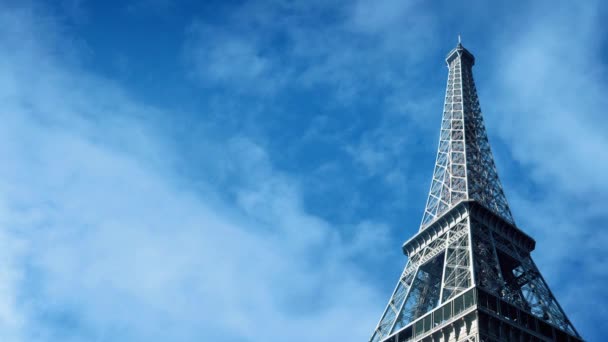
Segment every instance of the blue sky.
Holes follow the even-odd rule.
[[[434,163],[447,70],[443,59],[461,33],[464,45],[478,58],[474,71],[484,117],[502,181],[517,224],[537,240],[534,258],[562,306],[585,339],[598,342],[608,334],[608,236],[607,71],[606,6],[600,1],[559,2],[413,1],[167,1],[163,0],[30,2],[8,0],[0,5],[0,226],[0,335],[1,341],[279,341],[285,334],[293,341],[366,340],[371,333],[406,261],[399,246],[418,230]]]

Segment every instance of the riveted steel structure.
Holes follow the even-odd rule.
[[[516,226],[499,180],[483,121],[472,73],[475,58],[460,42],[448,55],[446,59],[449,71],[438,151],[429,194],[419,232],[402,246],[408,258],[406,266],[371,338],[371,342],[435,341],[583,341],[558,303],[529,254],[535,249],[535,241]]]

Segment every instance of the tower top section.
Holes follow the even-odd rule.
[[[495,213],[509,223],[515,224],[498,176],[483,120],[473,76],[472,66],[475,60],[474,55],[464,48],[459,40],[457,46],[448,53],[446,60],[449,70],[437,157],[428,198],[420,229],[424,230],[435,220],[462,201],[473,200]]]
[[[446,58],[446,62],[449,66],[452,61],[457,58],[462,58],[463,62],[468,62],[471,66],[474,65],[475,59],[475,58],[472,53],[462,46],[460,35],[458,37],[458,43],[456,47],[449,52]]]

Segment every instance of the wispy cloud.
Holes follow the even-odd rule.
[[[599,323],[608,313],[584,310],[606,295],[599,282],[606,279],[605,189],[605,100],[604,64],[599,40],[601,3],[563,6],[540,4],[427,3],[391,1],[244,2],[215,12],[221,19],[190,12],[177,29],[184,47],[173,56],[184,65],[163,65],[167,69],[187,73],[191,84],[167,83],[167,89],[183,87],[199,101],[190,114],[186,105],[156,107],[121,84],[95,74],[80,58],[90,48],[56,17],[41,7],[14,6],[0,13],[0,114],[0,226],[0,339],[9,341],[162,340],[271,341],[285,335],[296,341],[366,338],[378,319],[402,266],[398,246],[418,224],[435,152],[445,80],[442,57],[460,29],[479,49],[472,52],[483,57],[476,69],[490,136],[497,145],[500,170],[517,222],[538,240],[537,262],[571,318],[587,339],[605,335]],[[172,6],[171,16],[183,15],[178,6]]]
[[[172,133],[156,129],[163,112],[131,100],[118,86],[61,61],[44,42],[50,26],[39,27],[37,15],[29,11],[5,12],[0,21],[11,35],[1,36],[0,45],[7,48],[12,39],[31,42],[3,58],[1,95],[3,99],[0,158],[6,167],[0,173],[2,225],[1,237],[4,244],[0,276],[3,288],[0,304],[4,340],[64,340],[81,341],[99,339],[126,340],[271,340],[288,335],[297,340],[345,338],[344,326],[356,325],[346,333],[356,339],[365,336],[382,303],[371,283],[362,276],[353,259],[366,260],[367,249],[360,246],[383,249],[387,239],[379,238],[387,227],[371,222],[361,222],[361,236],[343,237],[327,222],[305,212],[297,184],[272,166],[265,150],[244,136],[216,142],[201,136],[201,145],[223,152],[210,156],[199,167],[215,167],[217,163],[236,169],[232,176],[243,187],[235,187],[236,207],[219,200],[212,183],[203,192],[191,191],[172,167],[173,158],[165,159],[165,155],[179,153],[168,140]],[[22,64],[35,59],[45,60],[44,64]]]
[[[192,75],[205,86],[227,86],[231,89],[257,93],[271,93],[281,86],[282,75],[285,71],[276,62],[275,57],[264,53],[263,48],[256,43],[258,38],[250,33],[234,32],[219,28],[215,28],[201,23],[194,23],[189,30],[190,37],[186,46],[185,60],[192,66]]]
[[[608,158],[602,151],[608,144],[608,139],[604,133],[608,123],[601,110],[608,100],[602,94],[606,92],[606,82],[602,79],[605,69],[601,59],[600,43],[601,11],[600,4],[588,4],[558,7],[538,18],[525,34],[507,38],[509,48],[504,50],[497,63],[502,66],[496,73],[497,84],[504,93],[498,98],[500,102],[496,109],[501,109],[500,128],[512,149],[515,158],[529,167],[537,181],[572,192],[594,191],[607,186],[603,176],[608,169]]]
[[[394,63],[397,59],[420,62],[430,47],[423,37],[432,37],[435,21],[416,1],[397,2],[393,1],[382,2],[380,6],[366,1],[358,1],[353,3],[311,2],[304,4],[277,2],[243,4],[227,17],[228,23],[219,24],[196,22],[189,31],[190,40],[185,49],[186,58],[205,86],[212,82],[229,82],[231,86],[249,85],[249,91],[254,91],[258,88],[274,88],[278,78],[284,80],[283,86],[304,86],[315,87],[330,84],[328,89],[348,98],[369,92],[371,83],[374,87],[385,87],[390,92],[407,82],[407,75],[415,73],[415,69],[400,68]],[[360,83],[362,79],[368,80],[367,86]],[[318,15],[326,16],[334,20],[326,20]]]
[[[274,150],[287,149],[292,154],[301,156],[303,151],[333,149],[340,157],[322,162],[363,181],[373,178],[383,184],[390,195],[402,194],[408,186],[408,169],[418,158],[417,152],[422,145],[418,134],[429,127],[428,115],[441,107],[441,93],[429,100],[423,69],[418,66],[439,47],[432,38],[436,33],[438,23],[430,10],[417,1],[375,3],[367,1],[350,2],[267,3],[249,2],[235,8],[220,25],[211,19],[205,22],[199,19],[188,31],[184,54],[187,66],[204,90],[225,91],[217,100],[221,106],[228,106],[246,122],[253,122],[256,130],[265,124],[280,132],[266,143]],[[240,102],[240,106],[233,108],[235,91],[240,98],[253,96],[254,100]],[[357,198],[351,186],[348,197]],[[426,153],[432,154],[433,147],[428,146]],[[284,134],[289,137],[287,142],[281,140]],[[421,184],[416,178],[415,187]]]
[[[608,292],[597,284],[608,281],[607,263],[608,255],[600,246],[608,244],[608,234],[603,228],[608,220],[605,210],[608,186],[604,176],[608,171],[608,158],[604,151],[608,143],[605,132],[608,124],[602,109],[606,106],[607,83],[602,78],[605,73],[605,65],[600,46],[602,34],[601,14],[607,10],[600,1],[556,6],[538,6],[530,8],[527,16],[521,19],[532,23],[527,27],[504,31],[496,42],[501,48],[495,66],[490,89],[494,89],[492,108],[492,125],[506,143],[516,164],[509,165],[506,177],[509,187],[508,192],[518,222],[538,240],[538,250],[534,255],[550,285],[555,290],[570,316],[586,338],[593,339],[603,334],[597,327],[608,312],[602,308],[592,314],[582,308],[592,306],[597,299],[608,298]]]

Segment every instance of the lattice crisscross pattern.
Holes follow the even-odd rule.
[[[499,215],[509,222],[514,223],[507,201],[498,176],[484,125],[472,72],[474,57],[459,44],[449,55],[447,60],[449,71],[438,151],[431,186],[420,229],[424,229],[431,222],[463,199],[473,199]]]

